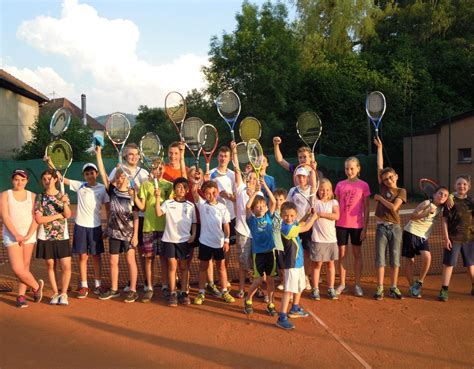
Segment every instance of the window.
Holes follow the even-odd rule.
[[[472,163],[472,161],[471,148],[460,148],[462,149],[458,149],[458,163]]]

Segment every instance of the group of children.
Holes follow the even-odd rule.
[[[356,156],[345,160],[346,179],[338,183],[333,191],[331,182],[318,171],[308,147],[298,149],[299,166],[290,165],[283,157],[280,150],[281,138],[275,137],[273,141],[276,161],[295,176],[296,185],[288,191],[275,188],[275,179],[265,173],[269,163],[266,157],[259,176],[248,167],[241,171],[235,143],[220,148],[217,153],[218,167],[207,173],[184,165],[184,143],[172,143],[168,150],[168,163],[154,166],[150,173],[139,166],[140,153],[136,144],[128,144],[124,151],[124,167],[117,166],[108,176],[103,163],[100,144],[96,146],[97,165],[90,162],[83,167],[84,181],[63,178],[51,167],[40,176],[45,192],[36,196],[27,190],[28,172],[18,169],[12,173],[12,189],[2,193],[3,237],[13,271],[20,280],[16,306],[27,307],[26,290],[31,287],[36,302],[41,300],[44,281],[35,279],[28,269],[36,241],[36,257],[45,259],[52,291],[51,304],[67,305],[72,253],[79,254],[80,285],[77,298],[86,298],[91,290],[102,300],[118,298],[119,255],[126,255],[129,281],[124,302],[137,301],[138,259],[145,276],[143,302],[150,302],[154,296],[153,273],[156,256],[160,258],[162,295],[170,306],[191,303],[189,292],[189,268],[196,247],[199,261],[199,287],[193,303],[201,306],[209,293],[231,303],[236,302],[229,290],[227,266],[230,247],[235,248],[239,261],[239,289],[235,297],[243,298],[244,313],[253,314],[253,298],[266,285],[267,314],[278,316],[277,325],[285,329],[295,328],[289,319],[309,316],[300,304],[302,291],[308,290],[310,299],[320,300],[319,282],[322,265],[327,264],[327,296],[334,301],[349,290],[346,284],[346,251],[350,242],[354,258],[355,296],[365,295],[361,285],[362,264],[361,247],[367,233],[370,191],[368,184],[359,178],[361,167]],[[447,301],[450,278],[460,252],[474,282],[474,260],[473,201],[467,195],[471,185],[469,176],[458,176],[455,184],[456,192],[450,196],[447,187],[438,187],[432,199],[423,202],[414,210],[409,222],[402,231],[399,211],[406,198],[406,190],[398,187],[396,170],[383,165],[382,141],[375,137],[379,191],[373,198],[377,202],[375,260],[378,281],[374,299],[381,300],[384,296],[384,280],[387,250],[391,269],[389,295],[396,299],[404,298],[397,285],[401,256],[406,259],[406,275],[410,285],[409,296],[421,298],[423,282],[431,263],[428,239],[437,218],[442,218],[445,243],[440,300]],[[79,196],[71,251],[66,220],[72,216],[68,196],[56,189],[60,179]],[[101,260],[106,236],[109,240],[111,286],[105,290],[101,285]],[[278,288],[284,290],[279,311],[275,305],[275,278],[279,274],[281,283]],[[89,289],[87,277],[87,262],[90,255],[94,271],[94,287]],[[414,255],[421,255],[422,265],[419,279],[413,279]],[[216,264],[221,290],[214,283],[212,259]],[[100,220],[104,206],[108,224],[103,232]],[[56,264],[61,268],[60,291],[56,280]],[[335,288],[336,260],[339,268],[340,285]],[[251,271],[251,285],[245,293],[245,282]],[[180,292],[177,281],[178,266],[180,270]]]

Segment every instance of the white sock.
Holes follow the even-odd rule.
[[[83,287],[87,288],[88,286],[88,282],[86,281],[81,281],[81,287]]]
[[[97,288],[101,286],[101,280],[99,280],[95,279],[95,287]]]

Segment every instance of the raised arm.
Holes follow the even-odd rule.
[[[261,185],[265,190],[267,194],[269,202],[269,210],[270,214],[274,214],[276,207],[276,200],[267,184],[266,183],[263,177],[260,177],[260,183]]]
[[[257,191],[254,191],[249,198],[246,205],[246,217],[247,219],[251,217],[252,215],[252,209],[251,211],[252,205],[254,200],[257,195]]]
[[[289,170],[290,165],[289,164],[283,157],[280,149],[280,145],[282,141],[280,137],[277,136],[273,138],[274,153],[276,162],[285,169]]]
[[[180,141],[179,143],[180,161],[180,166],[181,176],[187,179],[188,177],[187,170],[186,172],[185,157],[185,145],[183,141]]]
[[[374,139],[374,144],[376,145],[377,149],[377,168],[378,184],[382,183],[381,173],[383,169],[383,163],[384,165],[383,156],[383,149],[382,142],[379,137],[376,136]]]
[[[300,229],[300,233],[306,232],[310,230],[312,227],[314,223],[318,218],[318,215],[315,211],[307,221],[300,221],[299,223]]]
[[[242,177],[240,168],[239,163],[237,151],[237,146],[235,142],[236,141],[231,141],[230,148],[231,146],[232,160],[233,167],[235,174],[235,184],[236,188],[240,188],[239,187],[242,182]]]
[[[102,147],[98,144],[95,148],[97,164],[99,172],[100,175],[104,185],[108,191],[110,185],[108,177],[103,162],[101,151],[102,151]]]
[[[158,186],[155,190],[154,194],[155,198],[155,213],[157,217],[160,217],[165,214],[164,213],[161,208],[161,198],[160,189]]]

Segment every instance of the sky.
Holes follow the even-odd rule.
[[[206,87],[201,68],[208,64],[208,54],[211,37],[215,35],[221,37],[224,32],[231,33],[236,27],[235,15],[241,10],[242,0],[32,0],[0,0],[0,68],[35,88],[50,98],[65,97],[80,107],[80,96],[83,92],[87,97],[87,112],[94,117],[117,111],[136,114],[139,106],[162,107],[167,92],[175,90],[185,94],[192,89]],[[251,0],[255,4],[261,5],[264,0]]]

